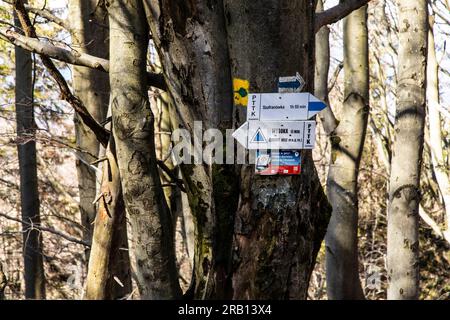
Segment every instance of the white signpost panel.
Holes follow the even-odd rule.
[[[309,93],[260,93],[256,94],[250,93],[249,95],[247,109],[247,121],[257,120],[262,121],[273,121],[282,120],[289,121],[308,120],[327,106],[324,103]]]
[[[242,145],[251,150],[262,149],[312,149],[315,144],[315,131],[316,125],[315,121],[269,121],[265,122],[259,121],[248,121],[233,133],[233,135]]]

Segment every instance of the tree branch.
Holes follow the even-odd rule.
[[[30,227],[30,228],[42,231],[51,233],[63,238],[68,241],[76,243],[90,248],[91,244],[83,240],[70,236],[52,228],[42,226],[33,224],[34,223],[29,222],[16,218],[15,218],[3,213],[0,213],[0,216],[6,218],[6,219],[18,222]]]
[[[24,4],[24,8],[29,12],[33,13],[45,19],[58,25],[63,28],[72,33],[74,31],[73,30],[67,20],[58,17],[49,10],[32,7],[28,4]],[[4,0],[2,1],[11,5],[14,5],[14,1],[10,0]]]
[[[49,57],[45,55],[41,55],[41,60],[49,73],[59,86],[62,98],[68,102],[79,116],[85,125],[91,129],[100,143],[106,147],[109,139],[109,132],[98,123],[91,115],[80,99],[74,95],[72,93],[67,83],[62,75]],[[26,36],[32,38],[37,38],[36,32],[27,13],[22,0],[16,0],[14,3],[14,9]]]
[[[321,12],[316,13],[315,18],[315,32],[317,32],[322,26],[334,23],[340,20],[352,12],[367,4],[371,0],[347,0],[331,8]]]
[[[90,68],[105,72],[109,72],[109,60],[108,60],[73,50],[68,50],[51,44],[51,43],[42,41],[38,39],[25,36],[8,28],[2,27],[4,28],[0,28],[0,34],[8,41],[14,45],[38,54],[44,56],[74,65],[87,67]],[[165,91],[167,88],[163,74],[159,73],[155,73],[147,72],[147,79],[148,85],[158,88]]]
[[[171,169],[167,167],[163,161],[159,160],[157,160],[157,165],[170,177],[172,181],[169,182],[176,184],[174,185],[178,186],[181,191],[186,193],[187,192],[183,184],[183,180],[178,178]]]

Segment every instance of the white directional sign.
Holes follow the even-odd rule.
[[[297,71],[296,76],[279,77],[278,84],[278,92],[280,93],[295,92],[301,92],[305,84],[305,81]]]
[[[309,93],[250,93],[248,98],[247,113],[247,121],[257,120],[258,121],[273,121],[286,120],[290,121],[307,120],[314,116],[326,107],[327,105]]]
[[[248,149],[254,150],[255,149],[313,149],[315,142],[315,121],[269,121],[265,122],[259,121],[249,121],[245,123],[233,133],[233,137],[241,144]]]

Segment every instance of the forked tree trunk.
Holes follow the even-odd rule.
[[[24,263],[25,299],[45,299],[45,280],[43,262],[42,237],[41,232],[37,229],[30,228],[30,223],[36,225],[40,225],[40,203],[39,199],[36,154],[36,148],[35,135],[36,125],[34,121],[33,98],[32,67],[32,61],[30,53],[16,46],[15,50],[16,78],[15,95],[19,167],[22,220],[26,222],[23,226],[23,249]],[[21,29],[21,24],[16,20],[16,25]]]
[[[110,76],[113,132],[116,145],[118,164],[125,204],[132,230],[131,239],[134,243],[136,262],[136,276],[140,294],[142,299],[171,299],[180,297],[181,293],[176,269],[173,230],[170,213],[162,189],[157,168],[154,138],[154,118],[150,108],[146,82],[146,60],[149,41],[149,30],[141,0],[114,0],[109,2],[110,34]]]
[[[343,110],[336,127],[331,134],[331,159],[327,182],[327,195],[333,210],[326,237],[326,262],[327,290],[328,298],[337,300],[348,299],[365,299],[359,278],[358,247],[358,181],[359,166],[364,145],[369,109],[369,75],[368,54],[367,5],[354,11],[344,19],[344,63],[345,81]]]
[[[390,178],[389,195],[387,253],[387,262],[389,286],[388,291],[388,299],[417,299],[419,295],[419,266],[418,211],[420,200],[420,192],[419,185],[424,135],[425,101],[427,50],[428,23],[427,0],[401,0],[397,2],[399,15],[398,19],[399,23],[398,85],[397,94],[396,119],[394,127],[395,135],[392,151],[392,161]]]
[[[276,176],[270,177],[254,176],[254,165],[242,166],[240,198],[235,225],[235,240],[237,262],[233,277],[234,299],[306,299],[310,276],[315,264],[315,259],[326,231],[330,212],[330,208],[323,192],[312,159],[310,151],[302,151],[302,172],[300,176]],[[277,80],[279,76],[295,75],[297,71],[306,79],[306,91],[312,92],[314,84],[314,16],[315,9],[313,1],[300,0],[290,1],[284,0],[242,1],[224,0],[232,74],[234,78],[246,79],[250,81],[250,92],[277,92]],[[236,126],[245,120],[246,107],[235,106]]]
[[[108,37],[109,33],[107,13],[104,6],[99,4],[97,0],[75,0],[69,2],[70,23],[73,30],[72,39],[75,50],[82,53],[87,53],[102,58],[108,59],[109,48]],[[91,241],[96,213],[96,205],[93,203],[96,195],[96,172],[89,164],[95,160],[99,153],[99,143],[94,134],[81,120],[76,114],[74,118],[75,126],[76,142],[79,149],[76,164],[78,178],[79,196],[79,205],[82,225],[84,229],[83,239],[87,241]],[[109,102],[109,78],[107,73],[85,67],[73,66],[73,93],[81,99],[89,112],[98,123],[105,121]],[[86,255],[87,260],[89,256],[88,249]]]

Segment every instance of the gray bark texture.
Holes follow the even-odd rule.
[[[330,208],[322,189],[312,160],[311,151],[302,151],[302,173],[298,176],[284,176],[264,177],[254,175],[254,165],[242,166],[241,179],[240,200],[235,222],[235,260],[233,279],[234,299],[306,299],[310,276],[315,264],[315,259],[325,234],[330,212]],[[306,81],[305,91],[312,92],[314,84],[314,15],[315,9],[313,1],[300,0],[290,1],[285,0],[241,1],[225,0],[224,4],[232,74],[234,78],[247,79],[250,83],[250,92],[277,92],[277,81],[279,76],[295,75],[298,71]],[[245,121],[246,107],[234,106],[235,126]]]
[[[72,39],[75,50],[101,58],[108,59],[109,48],[108,37],[108,19],[106,10],[102,5],[98,5],[96,0],[77,0],[69,2],[70,21],[73,31]],[[78,151],[78,157],[84,160],[76,159],[79,193],[79,203],[82,225],[84,229],[83,239],[87,241],[91,241],[96,211],[96,206],[93,202],[96,195],[96,172],[87,164],[94,161],[98,155],[100,145],[95,135],[81,120],[77,114],[74,118],[77,147],[83,151]],[[82,101],[93,118],[100,123],[105,120],[109,101],[109,78],[107,73],[81,66],[74,66],[72,71],[73,77],[73,93]]]
[[[115,0],[109,2],[110,34],[110,77],[113,133],[116,145],[118,164],[125,204],[132,232],[131,237],[135,249],[137,282],[141,298],[146,299],[170,299],[179,298],[181,294],[176,267],[173,230],[170,213],[162,189],[157,167],[154,138],[154,119],[149,102],[146,81],[146,62],[149,39],[149,29],[147,24],[142,1],[136,0]]]
[[[314,90],[314,95],[327,104],[328,108],[319,113],[319,117],[326,133],[326,134],[330,135],[337,126],[337,122],[330,105],[328,91],[328,77],[330,61],[330,54],[329,37],[330,31],[328,26],[322,26],[317,32],[315,38],[315,67]],[[317,3],[316,12],[323,12],[323,0],[318,0]]]
[[[31,54],[23,49],[16,47],[15,50],[16,77],[15,96],[18,145],[19,170],[20,178],[21,212],[22,220],[40,226],[40,203],[39,199],[36,154],[36,148],[35,135],[36,125],[34,121],[33,98],[32,61]],[[30,228],[29,224],[23,224],[23,249],[24,263],[25,299],[45,299],[45,279],[43,263],[42,238],[41,233],[38,229]],[[20,24],[16,19],[16,25],[20,28]]]
[[[156,1],[146,0],[146,11],[153,39],[159,54],[164,71],[167,87],[178,113],[177,120],[179,127],[188,129],[193,138],[195,133],[201,138],[202,131],[194,133],[194,121],[202,121],[203,129],[214,128],[224,129],[231,122],[232,112],[232,97],[231,82],[222,0],[202,1]],[[186,295],[201,299],[212,298],[222,298],[230,295],[231,246],[233,219],[237,200],[235,188],[230,188],[237,180],[232,167],[197,164],[190,165],[184,164],[181,168],[188,195],[195,226],[194,282]]]
[[[330,135],[331,145],[331,159],[327,182],[327,195],[333,209],[326,237],[326,269],[328,298],[333,300],[352,299],[365,299],[359,278],[358,247],[358,186],[357,182],[360,162],[364,145],[369,109],[369,74],[368,51],[367,14],[367,5],[359,9],[354,11],[344,19],[344,66],[345,80],[343,109],[337,126]]]
[[[399,23],[398,81],[396,115],[394,128],[395,134],[392,150],[392,158],[389,191],[388,226],[387,248],[388,288],[388,299],[417,299],[419,295],[419,268],[418,211],[420,200],[420,192],[419,185],[424,135],[425,101],[428,24],[427,0],[403,0],[397,2],[399,15],[398,19]]]

